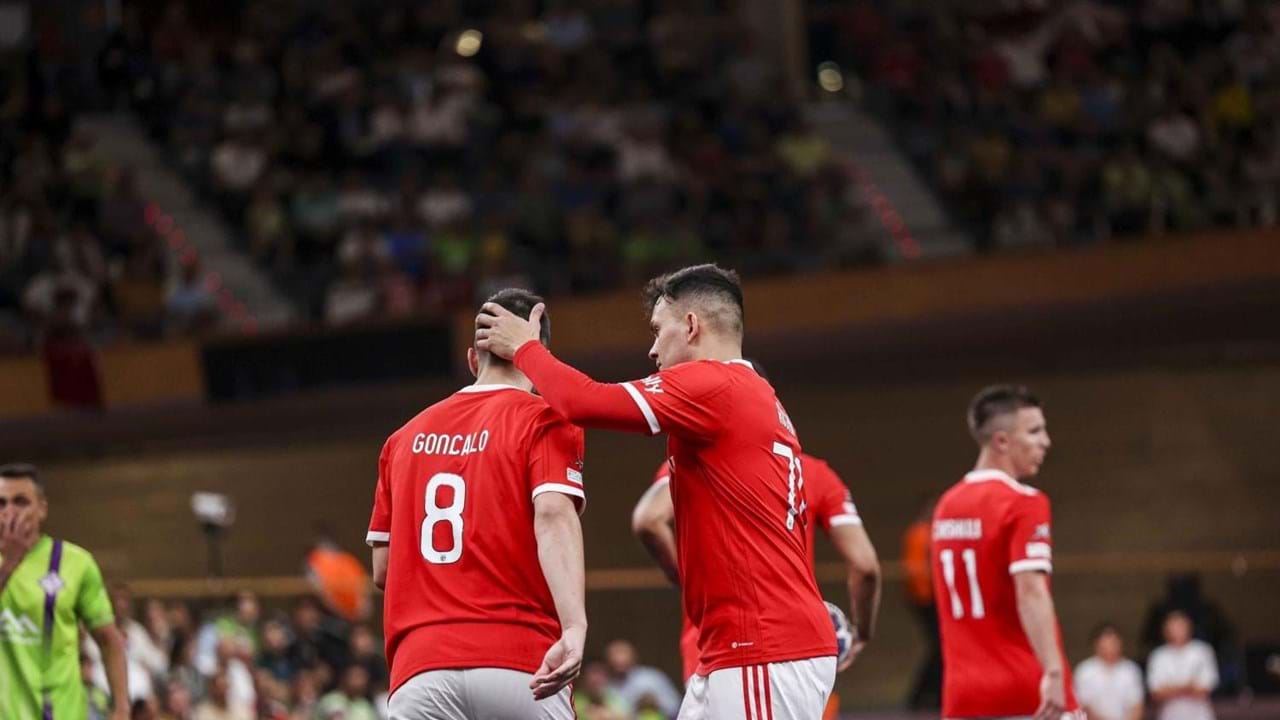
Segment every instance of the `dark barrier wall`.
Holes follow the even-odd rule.
[[[208,399],[216,401],[241,400],[309,389],[439,376],[448,372],[453,365],[449,354],[452,346],[448,327],[433,323],[400,323],[357,327],[323,332],[230,339],[210,343],[202,350]]]
[[[1082,659],[1092,625],[1109,618],[1133,635],[1169,568],[1203,567],[1207,592],[1221,603],[1246,640],[1280,640],[1273,604],[1280,587],[1275,559],[1280,553],[1280,461],[1275,452],[1276,399],[1280,397],[1280,365],[1029,373],[1023,377],[1045,397],[1054,447],[1039,484],[1053,497],[1058,569],[1053,581],[1071,657]],[[442,387],[406,387],[403,407],[379,417],[363,416],[348,431],[331,423],[313,431],[304,416],[276,426],[244,428],[249,440],[231,448],[155,451],[48,464],[52,530],[94,549],[110,579],[199,576],[206,568],[203,541],[187,505],[191,491],[218,490],[235,496],[240,514],[226,544],[227,572],[234,575],[297,575],[301,556],[321,525],[332,529],[346,547],[361,553],[381,439],[406,418],[401,414],[439,398]],[[870,383],[838,366],[813,366],[807,373],[783,372],[777,382],[807,449],[828,459],[849,483],[884,559],[896,560],[900,536],[922,494],[941,490],[969,468],[975,453],[963,425],[963,407],[978,385],[1003,378],[978,372],[936,381]],[[663,454],[659,440],[594,432],[588,435],[586,545],[589,568],[648,568],[648,560],[628,532],[629,511]],[[617,635],[633,638],[646,658],[676,672],[677,608],[675,592],[659,587],[595,590],[589,595],[592,652]],[[922,644],[896,582],[886,587],[881,635],[857,666],[839,682],[846,708],[893,704],[904,694]],[[824,594],[845,603],[840,583],[826,582]],[[830,561],[830,550],[823,543],[820,560]]]

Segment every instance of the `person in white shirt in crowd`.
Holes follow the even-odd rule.
[[[1212,647],[1203,641],[1194,639],[1191,620],[1184,612],[1174,610],[1166,618],[1162,629],[1166,644],[1156,649],[1149,658],[1147,680],[1152,699],[1158,709],[1156,716],[1157,720],[1214,720],[1215,716],[1209,698],[1219,681],[1216,658]]]
[[[1079,664],[1074,671],[1074,685],[1076,697],[1090,720],[1139,720],[1143,719],[1145,694],[1142,672],[1138,664],[1125,657],[1123,639],[1116,626],[1105,622],[1093,634],[1094,655]]]
[[[675,718],[681,704],[681,696],[667,676],[656,668],[638,665],[637,652],[629,641],[619,639],[607,644],[605,651],[605,661],[610,673],[609,687],[621,697],[631,707],[637,707],[642,699],[649,697],[665,716]]]

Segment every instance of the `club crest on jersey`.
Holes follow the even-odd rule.
[[[663,394],[663,390],[661,386],[662,378],[655,375],[644,379],[642,382],[645,392],[652,394]]]
[[[50,573],[39,579],[39,585],[47,595],[53,595],[60,591],[65,585],[63,581],[59,575],[55,573]]]
[[[793,424],[787,412],[779,400],[775,402],[779,421],[792,435],[797,435]]]

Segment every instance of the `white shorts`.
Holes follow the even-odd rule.
[[[815,720],[821,718],[835,681],[837,660],[833,657],[821,657],[765,665],[728,668],[714,671],[707,676],[695,674],[689,679],[678,720],[799,720]]]
[[[415,676],[396,689],[388,700],[389,720],[575,720],[570,687],[563,688],[557,695],[535,702],[530,688],[531,674],[512,670],[496,668],[472,668],[474,669],[426,671]]]

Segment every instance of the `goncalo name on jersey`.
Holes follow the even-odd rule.
[[[462,456],[484,451],[489,441],[490,433],[487,429],[477,433],[461,434],[454,434],[418,433],[413,437],[412,452],[420,454],[433,455]]]

